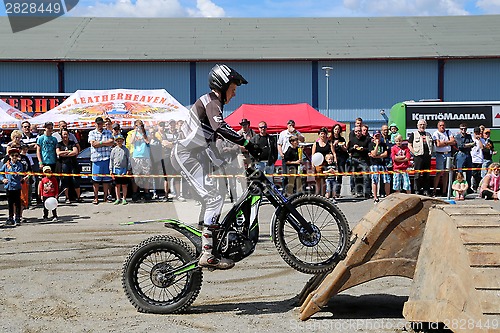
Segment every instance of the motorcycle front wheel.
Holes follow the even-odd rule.
[[[165,314],[183,312],[189,307],[199,294],[202,283],[202,271],[198,268],[188,268],[181,272],[173,274],[173,270],[194,261],[196,256],[189,246],[181,240],[170,236],[160,235],[146,239],[134,248],[127,257],[122,270],[122,285],[129,300],[139,312]]]
[[[346,217],[338,207],[324,197],[313,195],[303,195],[292,199],[290,203],[312,228],[313,232],[309,233],[303,227],[298,231],[292,227],[293,216],[285,208],[278,216],[275,225],[275,232],[274,242],[279,254],[288,265],[300,272],[308,274],[318,274],[327,272],[332,270],[340,260],[344,258],[349,248],[350,229]]]

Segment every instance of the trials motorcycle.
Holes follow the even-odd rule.
[[[287,198],[281,192],[262,172],[250,167],[245,173],[249,182],[248,187],[222,220],[220,228],[213,233],[215,251],[222,256],[237,262],[247,257],[254,252],[259,236],[258,212],[264,197],[276,208],[271,223],[271,233],[274,244],[283,260],[297,271],[308,274],[319,274],[332,270],[340,260],[344,258],[349,248],[350,230],[345,216],[335,204],[321,196],[306,194],[296,194]],[[198,259],[201,254],[201,231],[197,228],[173,219],[164,219],[164,225],[179,232],[189,240],[193,246],[189,246],[184,240],[168,235],[159,235],[148,238],[133,248],[123,265],[122,274],[122,285],[129,300],[139,312],[163,314],[184,312],[194,301],[200,292],[202,284],[202,268],[198,266]]]

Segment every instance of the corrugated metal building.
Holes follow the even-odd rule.
[[[165,88],[184,105],[192,104],[199,95],[207,91],[207,73],[215,62],[225,62],[243,74],[250,84],[238,90],[238,94],[226,108],[227,114],[243,103],[272,104],[306,102],[337,121],[352,121],[357,115],[374,124],[382,122],[379,109],[388,109],[398,101],[440,98],[447,101],[500,100],[499,78],[500,74],[500,15],[485,16],[360,18],[225,18],[221,19],[153,18],[59,18],[36,28],[12,34],[7,17],[0,18],[0,39],[2,46],[0,53],[0,92],[72,92],[78,89],[143,88]],[[328,110],[326,110],[326,78],[323,66],[333,67],[328,80]]]

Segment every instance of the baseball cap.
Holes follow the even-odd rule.
[[[9,155],[14,154],[19,154],[20,152],[18,148],[11,148],[9,151],[8,155],[9,153]]]
[[[96,125],[98,123],[104,123],[104,121],[102,117],[97,117],[95,120]]]
[[[46,165],[45,165],[42,170],[44,172],[50,172],[52,171],[50,166]]]
[[[54,127],[52,126],[54,126],[53,122],[47,122],[44,124],[44,128],[46,128],[50,126]]]
[[[240,123],[238,124],[242,125],[246,124],[250,124],[250,121],[248,119],[244,118],[240,121]]]
[[[373,132],[373,136],[377,135],[381,135],[381,131],[380,130],[376,130]]]
[[[288,120],[287,125],[295,125],[295,121],[293,120]]]
[[[114,137],[115,142],[116,141],[120,139],[123,140],[124,140],[124,139],[123,135],[119,134],[115,136]]]
[[[118,123],[114,123],[112,126],[113,129],[119,129],[120,128],[120,124]]]

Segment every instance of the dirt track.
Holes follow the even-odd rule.
[[[128,301],[121,287],[121,267],[130,249],[144,239],[156,234],[173,232],[156,223],[149,223],[123,226],[121,222],[177,216],[183,221],[195,223],[199,207],[188,201],[187,203],[146,203],[117,206],[110,204],[93,205],[89,203],[68,206],[63,204],[57,209],[63,221],[56,223],[44,223],[38,218],[42,215],[41,208],[25,211],[30,222],[15,229],[0,229],[0,332],[166,332],[298,332],[304,330],[338,332],[366,331],[375,332],[398,332],[397,326],[404,324],[401,313],[411,281],[403,278],[383,278],[349,290],[336,297],[329,307],[306,322],[299,322],[295,299],[309,277],[288,267],[277,253],[269,237],[268,226],[273,207],[263,205],[261,213],[261,239],[254,254],[229,271],[204,272],[203,289],[187,315],[148,315],[138,313]],[[374,204],[370,201],[356,203],[343,203],[339,205],[353,226]]]

